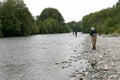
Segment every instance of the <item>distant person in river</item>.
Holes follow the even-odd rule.
[[[77,30],[75,29],[73,29],[73,36],[74,34],[76,38],[77,36]]]
[[[74,30],[72,30],[73,32],[73,36],[74,34]]]
[[[92,41],[92,49],[95,50],[96,50],[96,46],[97,34],[96,29],[95,31],[94,27],[91,27],[90,34]]]
[[[77,38],[77,30],[75,30],[75,35]]]

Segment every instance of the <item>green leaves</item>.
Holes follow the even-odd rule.
[[[33,17],[24,3],[23,0],[7,0],[7,2],[1,3],[0,4],[0,37],[4,37],[19,36],[26,36],[39,33],[42,34],[56,33],[60,33],[69,32],[69,28],[65,25],[63,16],[61,14],[57,9],[51,8],[45,8],[41,14],[40,16],[37,16],[37,20],[33,20],[35,19]]]
[[[120,3],[119,1],[116,5],[116,7],[112,6],[114,7],[110,8],[104,9],[98,12],[92,13],[83,17],[82,21],[82,25],[83,27],[82,28],[83,32],[89,32],[90,28],[91,26],[92,28],[92,26],[96,28],[99,33],[109,34],[113,34],[118,32],[119,34],[119,31],[120,27],[118,27],[120,24],[120,6],[117,4]]]
[[[81,21],[77,22],[73,21],[69,22],[68,21],[67,26],[73,31],[75,31],[80,32],[81,30],[82,25],[81,27]]]
[[[24,0],[8,0],[7,2],[3,3],[2,4],[0,8],[0,16],[2,27],[2,31],[1,31],[3,35],[3,36],[7,37],[8,36],[25,36],[33,34],[38,33],[38,29],[37,28],[39,27],[37,27],[35,22],[31,14],[28,9],[25,5],[23,1]]]
[[[0,37],[4,36],[3,35],[2,30],[2,24],[0,19]]]
[[[57,9],[53,8],[45,8],[40,15],[38,19],[39,20],[43,21],[48,18],[52,18],[61,22],[64,22],[63,16],[61,14]]]
[[[58,10],[53,8],[45,8],[42,12],[40,16],[37,17],[37,21],[39,26],[39,33],[42,34],[59,33],[68,32],[69,32],[69,29],[65,26],[63,17],[62,16]]]

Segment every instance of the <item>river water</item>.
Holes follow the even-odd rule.
[[[71,66],[72,64],[77,65],[79,65],[71,62],[66,61],[69,60],[72,54],[73,56],[76,50],[82,51],[82,42],[84,41],[85,37],[85,36],[80,33],[78,33],[78,37],[77,38],[71,33],[67,33],[65,34],[51,34],[41,35],[37,35],[26,37],[16,37],[4,38],[0,38],[0,80],[70,80],[70,75],[74,69],[75,67]],[[65,68],[66,67],[68,68]]]

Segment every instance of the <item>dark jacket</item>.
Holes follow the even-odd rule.
[[[96,35],[97,34],[96,30],[91,30],[90,32],[90,36],[92,36],[94,33]]]

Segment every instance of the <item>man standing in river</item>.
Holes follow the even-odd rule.
[[[93,28],[95,27],[91,27],[90,35],[92,39],[92,49],[95,50],[96,50],[96,46],[97,34],[96,30]]]
[[[75,35],[77,38],[77,30],[75,30]]]

